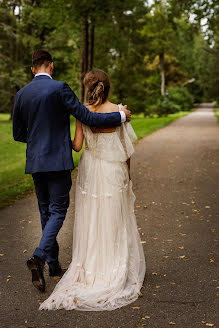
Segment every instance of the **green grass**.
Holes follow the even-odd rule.
[[[215,107],[214,110],[215,115],[217,118],[219,122],[219,107]]]
[[[33,184],[31,175],[24,175],[26,145],[23,143],[15,142],[12,137],[12,123],[9,119],[9,114],[0,114],[0,147],[1,151],[0,164],[0,208],[2,208],[13,203],[16,199],[21,198],[29,192],[33,190]],[[139,139],[164,126],[176,119],[189,113],[187,112],[178,112],[180,113],[172,114],[166,117],[156,118],[144,118],[143,114],[133,115],[132,120],[132,124],[137,136]],[[74,152],[74,164],[77,166],[81,153]],[[72,117],[71,124],[71,130],[72,136],[74,135],[75,121]]]

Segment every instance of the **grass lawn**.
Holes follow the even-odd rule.
[[[0,114],[0,147],[1,151],[0,164],[0,209],[12,203],[17,199],[23,197],[28,192],[33,190],[33,184],[31,175],[24,175],[25,159],[25,153],[26,145],[23,143],[15,142],[12,137],[12,123],[9,119],[9,114]],[[180,117],[188,114],[188,112],[181,112],[169,115],[167,117],[155,118],[144,118],[143,114],[135,115],[132,116],[132,125],[139,139],[164,126],[176,119]],[[79,153],[74,152],[74,162],[77,166],[81,152]],[[74,135],[75,121],[73,118],[71,124],[71,130],[72,136]]]
[[[217,118],[219,122],[219,107],[215,107],[217,108],[214,108],[214,112],[216,117],[217,117]]]

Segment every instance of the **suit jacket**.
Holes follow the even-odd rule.
[[[121,116],[119,112],[107,114],[92,113],[82,104],[79,101],[75,94],[66,83],[57,81],[52,79],[48,76],[40,75],[36,77],[16,94],[13,117],[13,134],[14,140],[27,143],[26,156],[26,164],[25,173],[45,172],[54,171],[70,170],[74,168],[72,153],[72,145],[70,131],[70,114],[85,124],[91,126],[117,126],[121,125]]]

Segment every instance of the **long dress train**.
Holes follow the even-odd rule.
[[[83,131],[86,145],[79,162],[78,173],[76,184],[75,217],[73,240],[72,262],[50,296],[40,305],[40,309],[54,310],[58,309],[90,311],[113,310],[131,303],[137,299],[144,279],[146,268],[144,254],[137,227],[134,211],[135,197],[132,190],[132,183],[129,178],[126,160],[134,153],[132,142],[136,137],[130,123],[123,123],[112,133],[93,133],[88,126],[83,125]]]

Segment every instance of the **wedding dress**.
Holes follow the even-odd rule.
[[[135,197],[132,190],[132,183],[129,179],[128,169],[126,161],[134,152],[132,141],[137,138],[130,123],[122,123],[121,127],[116,128],[116,132],[108,133],[93,133],[88,126],[83,125],[83,131],[85,139],[85,148],[80,159],[76,184],[75,216],[73,240],[72,262],[50,296],[40,306],[39,310],[54,310],[58,309],[90,311],[113,310],[131,303],[137,299],[144,279],[146,268],[144,254],[137,227],[134,211]]]

